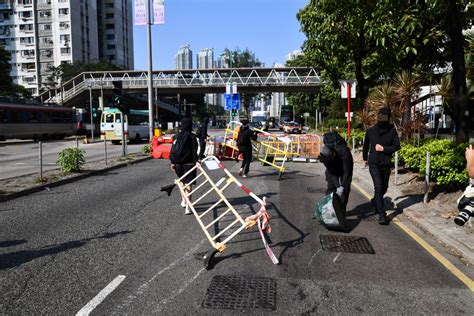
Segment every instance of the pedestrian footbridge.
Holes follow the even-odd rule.
[[[153,85],[155,95],[176,94],[217,93],[224,93],[228,83],[236,84],[240,93],[277,92],[316,92],[322,82],[315,69],[310,67],[285,67],[283,68],[236,68],[176,70],[153,71]],[[56,88],[46,91],[39,96],[39,100],[44,103],[66,104],[78,97],[91,91],[95,94],[99,93],[110,95],[114,88],[114,82],[121,82],[124,94],[133,93],[147,93],[148,85],[148,73],[144,71],[105,71],[103,72],[85,72],[80,74]],[[165,107],[170,111],[177,113],[178,107],[171,103],[161,102],[160,107]]]

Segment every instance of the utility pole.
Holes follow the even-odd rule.
[[[152,50],[151,27],[151,1],[147,0],[147,37],[148,59],[148,100],[149,122],[149,140],[151,143],[154,133],[154,126],[153,103],[153,94],[152,61]]]
[[[92,92],[91,87],[92,89],[92,84],[89,82],[87,85],[89,89],[89,93],[90,109],[90,115],[91,133],[91,141],[94,142],[94,129],[93,114],[92,97]]]

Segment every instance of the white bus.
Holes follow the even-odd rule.
[[[129,114],[125,116],[124,125],[125,135],[126,141],[132,141],[139,142],[143,139],[149,139],[148,110],[130,110]],[[114,144],[118,144],[122,141],[121,121],[123,116],[121,111],[116,108],[106,108],[103,112],[101,118],[100,131],[101,129],[101,139],[105,138]]]

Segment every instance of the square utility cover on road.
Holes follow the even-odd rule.
[[[276,306],[276,280],[270,278],[246,276],[228,276],[218,275],[213,278],[202,303],[202,307],[216,309],[249,310],[275,310]]]
[[[320,242],[323,250],[337,252],[359,253],[364,254],[375,254],[375,252],[369,241],[364,237],[351,236],[329,235],[320,235]]]

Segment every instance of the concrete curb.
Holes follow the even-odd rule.
[[[426,204],[402,193],[393,183],[393,174],[390,179],[391,181],[387,195],[391,197],[395,206],[403,209],[403,213],[396,217],[402,221],[409,221],[431,236],[450,252],[457,256],[460,256],[472,266],[474,263],[474,249],[469,248],[474,246],[474,236],[470,236],[461,228],[455,225],[451,220],[452,224],[448,223],[440,217],[437,217],[438,213],[433,209],[437,206],[433,203]],[[361,187],[369,193],[373,195],[373,187],[368,170],[364,170],[360,166],[355,165],[353,177]],[[403,204],[410,206],[402,207]]]
[[[113,166],[91,171],[83,174],[79,174],[72,177],[41,185],[31,188],[9,194],[0,197],[0,202],[11,200],[20,197],[45,190],[46,188],[50,188],[59,186],[77,181],[113,170],[125,167],[145,161],[152,159],[149,155],[148,157],[140,158],[133,161],[126,162],[118,164]]]

